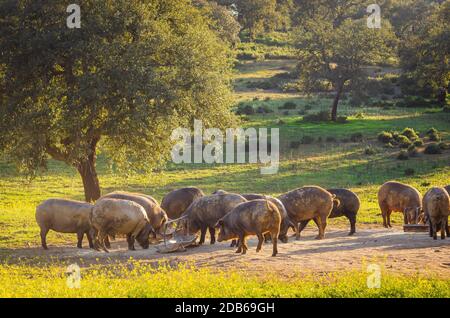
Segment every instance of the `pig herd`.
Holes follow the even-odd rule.
[[[121,235],[126,236],[129,250],[135,250],[135,240],[144,250],[150,246],[150,237],[157,240],[164,231],[167,220],[180,219],[186,234],[196,234],[200,232],[199,245],[203,244],[208,230],[211,244],[215,244],[218,229],[217,241],[221,242],[231,240],[231,246],[237,246],[236,253],[245,254],[248,248],[246,240],[248,236],[256,235],[258,239],[257,252],[261,250],[263,243],[271,240],[273,248],[272,257],[278,254],[278,240],[284,243],[288,243],[288,231],[292,228],[295,232],[296,240],[300,239],[301,232],[312,219],[319,229],[316,239],[324,239],[328,219],[344,216],[350,221],[350,236],[356,232],[356,220],[360,205],[360,200],[356,194],[346,189],[324,189],[318,186],[305,186],[280,195],[278,198],[260,194],[237,194],[219,190],[208,196],[196,187],[188,187],[175,190],[167,194],[160,204],[152,197],[146,194],[125,192],[115,192],[102,196],[95,204],[63,199],[49,199],[40,204],[36,209],[36,220],[40,228],[41,243],[43,248],[47,249],[46,236],[50,230],[63,233],[76,233],[78,240],[77,248],[82,248],[83,235],[86,235],[91,248],[108,252],[110,245],[109,239]],[[430,236],[436,239],[439,231],[442,239],[449,236],[448,219],[450,212],[449,186],[444,188],[432,187],[423,197],[418,190],[406,184],[390,181],[382,185],[378,192],[378,201],[385,227],[391,227],[390,218],[392,212],[403,212],[405,224],[429,224]]]

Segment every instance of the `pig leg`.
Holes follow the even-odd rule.
[[[391,222],[391,217],[392,211],[388,211],[387,218],[387,224],[389,228],[392,228],[391,224],[390,220]]]
[[[350,227],[351,227],[350,231],[348,235],[350,236],[354,234],[356,231],[356,216],[355,214],[351,214],[347,216],[348,219],[350,223]]]
[[[387,205],[383,202],[381,204],[380,202],[380,207],[382,214],[383,221],[383,225],[386,229],[388,227],[387,218],[388,212],[389,214],[389,209]]]
[[[94,248],[94,246],[92,236],[90,232],[91,231],[88,231],[84,233],[86,234],[89,244],[89,248]]]
[[[46,237],[49,231],[49,229],[47,228],[41,228],[40,234],[41,238],[41,243],[43,248],[47,250],[48,248],[46,242]]]
[[[106,248],[109,248],[107,249],[111,248],[111,245],[109,240],[109,236],[107,235],[104,240],[104,245],[105,243]]]
[[[445,239],[447,226],[447,222],[446,222],[445,218],[442,218],[441,223],[441,238],[442,240]]]
[[[298,229],[298,234],[299,238],[302,232],[311,220],[305,220],[307,221],[302,221],[301,220],[300,225]]]
[[[99,231],[98,236],[97,242],[99,246],[100,246],[102,250],[108,253],[109,253],[109,252],[105,246],[104,245],[104,239],[106,235],[107,237],[107,233],[103,232],[104,231]]]
[[[246,254],[247,250],[248,250],[248,246],[246,241],[246,237],[244,236],[242,240],[242,254]]]
[[[230,247],[234,247],[239,245],[239,240],[233,239],[230,245]]]
[[[242,243],[243,245],[244,236],[243,234],[239,234],[238,243],[237,241],[238,250],[237,248],[236,253],[241,253],[243,248]]]
[[[256,250],[256,252],[259,252],[261,250],[263,242],[264,242],[264,236],[260,233],[257,234],[258,240],[258,244]]]
[[[77,248],[80,248],[81,250],[82,246],[82,241],[84,236],[84,232],[77,232],[77,238],[78,240],[77,244]]]
[[[325,218],[321,217],[317,217],[313,219],[317,226],[319,231],[318,235],[314,238],[319,240],[324,238],[324,234],[327,223],[326,222],[326,216]]]
[[[272,256],[274,257],[276,256],[278,252],[277,247],[277,242],[278,238],[277,235],[272,235],[273,239],[272,241],[273,245],[273,251]]]
[[[437,226],[436,222],[432,221],[434,222],[430,222],[432,223],[432,229],[433,239],[436,240],[437,240]]]
[[[448,217],[445,218],[445,222],[446,226],[445,224],[445,229],[447,237],[450,237],[450,230],[448,224]]]
[[[403,211],[404,219],[404,224],[409,224],[409,220],[406,210]]]
[[[213,227],[209,227],[210,238],[210,242],[211,246],[213,244],[215,244],[215,228]]]
[[[129,250],[133,250],[134,251],[135,249],[135,245],[134,247],[135,240],[134,236],[130,235],[132,234],[127,234],[127,238],[128,248]]]
[[[271,237],[270,233],[266,233],[265,235],[264,233],[264,242],[267,243],[270,241],[271,241]]]
[[[204,225],[201,229],[201,233],[199,243],[199,245],[202,245],[205,241],[205,237],[207,229],[206,225],[205,227]]]

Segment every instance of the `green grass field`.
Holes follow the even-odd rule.
[[[98,170],[103,194],[115,190],[142,191],[160,200],[170,190],[185,186],[197,186],[209,193],[219,188],[240,193],[262,193],[274,195],[305,185],[350,188],[360,196],[362,204],[358,219],[359,224],[380,224],[381,220],[376,195],[378,187],[386,181],[395,179],[415,186],[423,193],[433,185],[442,186],[450,184],[450,153],[447,149],[442,155],[420,155],[405,161],[396,160],[398,149],[387,149],[375,140],[377,135],[382,130],[402,130],[409,126],[422,133],[432,127],[439,129],[443,141],[450,141],[450,113],[439,113],[439,109],[352,107],[344,102],[339,113],[350,117],[346,124],[325,123],[319,124],[303,122],[297,110],[285,114],[277,108],[287,101],[295,101],[301,108],[312,103],[314,107],[311,112],[327,109],[332,101],[328,98],[313,98],[280,91],[251,90],[244,87],[245,81],[271,77],[292,62],[282,61],[280,65],[273,61],[238,67],[236,100],[241,103],[249,103],[255,106],[266,105],[275,111],[269,114],[247,116],[246,127],[275,127],[280,129],[281,157],[279,172],[273,175],[261,175],[258,165],[245,164],[207,165],[176,165],[169,163],[162,171],[149,174],[125,175],[111,169],[103,156],[99,155]],[[12,164],[4,162],[0,166],[0,297],[20,296],[31,297],[80,297],[84,296],[145,297],[211,296],[230,297],[429,297],[449,297],[450,279],[393,276],[385,275],[383,289],[375,290],[365,288],[366,273],[351,272],[329,277],[300,277],[291,283],[274,277],[266,278],[247,277],[241,273],[213,273],[206,270],[182,269],[152,272],[97,268],[83,269],[82,289],[72,290],[65,287],[64,266],[56,263],[44,269],[36,265],[8,265],[8,256],[15,252],[15,248],[39,246],[39,231],[34,218],[35,205],[48,198],[58,197],[82,200],[84,196],[81,180],[75,170],[59,162],[51,161],[47,172],[29,182],[16,172]],[[316,142],[293,149],[288,148],[291,141],[298,141],[306,135],[324,139],[330,136],[337,138],[335,142]],[[75,236],[50,232],[48,239],[53,244],[74,243]],[[346,142],[355,133],[362,133],[363,142]],[[347,224],[345,218],[330,221],[330,227]],[[394,214],[393,224],[401,224],[401,214]],[[367,146],[376,150],[372,155],[364,154]],[[405,175],[406,169],[412,169],[413,174]]]

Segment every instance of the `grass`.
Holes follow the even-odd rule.
[[[188,266],[173,268],[161,266],[156,270],[150,266],[131,260],[124,264],[116,265],[81,268],[80,288],[69,288],[66,272],[67,266],[57,265],[34,267],[18,265],[0,265],[0,297],[141,297],[214,297],[223,298],[246,297],[381,297],[414,297],[427,298],[450,297],[450,279],[438,279],[430,277],[393,275],[381,272],[381,288],[368,288],[367,282],[370,274],[362,271],[339,273],[327,273],[322,276],[304,275],[297,275],[288,281],[270,275],[263,278],[245,275],[241,272],[214,272],[208,269],[195,269]]]

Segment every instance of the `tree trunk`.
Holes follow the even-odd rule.
[[[332,105],[331,116],[332,121],[336,122],[337,120],[337,111],[338,105],[343,89],[344,84],[343,83],[339,83],[337,87],[337,92],[334,100]]]
[[[95,167],[95,159],[90,158],[78,165],[77,169],[81,176],[84,188],[86,202],[92,202],[100,198],[101,194],[99,182]]]

